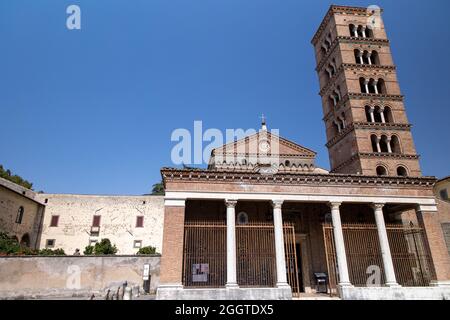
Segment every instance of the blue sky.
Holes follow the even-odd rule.
[[[101,0],[68,1],[62,0],[0,0],[0,164],[34,183],[34,189],[51,193],[138,194],[149,193],[152,184],[160,180],[159,168],[172,165],[170,153],[175,143],[170,141],[172,131],[177,128],[193,129],[193,120],[202,120],[204,128],[258,128],[262,112],[267,116],[269,128],[279,128],[281,135],[318,152],[317,165],[329,169],[325,134],[311,39],[332,1],[266,0]],[[406,96],[406,106],[424,174],[441,177],[450,174],[449,103],[450,81],[444,77],[450,73],[450,49],[448,19],[449,1],[348,1],[336,4],[368,6],[375,3],[385,9],[383,16],[397,66],[402,93]],[[80,5],[82,13],[82,30],[66,29],[66,8],[71,4]]]

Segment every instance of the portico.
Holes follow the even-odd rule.
[[[431,178],[372,177],[308,174],[273,175],[269,178],[253,173],[199,170],[163,169],[163,175],[166,180],[166,222],[173,225],[173,210],[185,216],[176,220],[190,227],[196,222],[216,222],[218,230],[224,230],[224,235],[223,242],[224,264],[224,282],[212,286],[185,282],[187,269],[189,273],[193,266],[186,266],[186,247],[168,252],[163,249],[159,298],[214,299],[291,299],[293,282],[289,280],[291,262],[286,241],[293,241],[298,248],[298,266],[302,292],[314,292],[316,287],[311,273],[320,272],[332,273],[328,259],[335,256],[337,293],[342,297],[350,297],[352,292],[367,292],[376,288],[413,292],[414,281],[403,275],[401,280],[406,286],[400,285],[396,275],[400,260],[393,261],[391,247],[398,249],[399,243],[390,244],[391,227],[387,228],[386,216],[396,217],[398,223],[414,221],[416,228],[425,228],[426,223],[432,223],[432,216],[437,211],[435,201],[430,192],[432,184]],[[361,217],[368,223],[377,240],[369,245],[376,246],[382,282],[375,286],[367,286],[358,279],[354,284],[352,280],[364,271],[354,269],[353,252],[347,253],[347,247],[352,244],[348,229],[351,224],[358,223]],[[246,256],[242,254],[245,228],[269,228],[274,231],[261,231],[259,239],[271,240],[273,248],[273,257],[267,258],[274,263],[274,282],[265,282],[255,286],[255,282],[247,281],[242,284],[242,276],[246,274]],[[331,221],[333,237],[334,253],[326,252],[321,227]],[[430,262],[430,276],[434,277],[428,285],[437,283],[447,277],[444,269]],[[186,228],[177,235],[164,233],[164,243],[176,242],[180,246],[187,234]],[[167,283],[164,273],[165,268],[180,270],[176,282]],[[287,230],[289,222],[294,226],[295,237],[287,239]],[[206,265],[210,270],[215,262],[200,259],[199,266]],[[432,238],[428,239],[431,262],[435,253],[430,249]],[[297,220],[303,219],[304,231]],[[416,213],[417,219],[411,217],[412,212]],[[270,257],[270,246],[265,246]],[[402,266],[397,272],[405,273]],[[269,278],[272,274],[270,270],[266,272]],[[335,191],[327,194],[331,188]],[[252,259],[259,259],[255,254]]]

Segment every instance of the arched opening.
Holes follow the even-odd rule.
[[[29,233],[27,233],[23,235],[21,241],[20,240],[20,245],[26,247],[30,247],[30,238],[28,234]]]
[[[381,113],[381,108],[378,106],[376,106],[374,110],[374,118],[376,123],[380,123],[382,122]]]
[[[371,135],[371,140],[372,148],[373,152],[377,153],[379,152],[378,149],[377,144],[378,146],[377,141],[378,139],[376,135]]]
[[[335,102],[332,95],[331,97],[330,95],[329,100],[330,111],[331,109],[332,111],[335,105]]]
[[[354,52],[355,60],[356,64],[362,64],[362,62],[363,62],[361,58],[362,58],[361,54],[362,55],[360,50],[359,49],[355,49]]]
[[[369,61],[370,55],[368,51],[364,51],[363,54],[363,63],[366,64],[370,64]]]
[[[371,107],[369,106],[365,106],[365,110],[366,118],[367,122],[372,122],[371,111]]]
[[[387,171],[385,167],[383,166],[377,166],[376,171],[377,176],[385,176],[387,175]]]
[[[378,52],[374,50],[373,52],[372,50],[371,58],[372,64],[376,65],[380,65],[379,57]]]
[[[401,166],[400,165],[397,169],[397,175],[403,177],[407,177],[408,175],[407,169],[405,167]]]
[[[365,83],[365,78],[361,77],[360,76],[359,81],[360,85],[361,93],[368,93],[367,90]]]
[[[375,80],[371,78],[369,81],[368,87],[369,91],[369,93],[373,94],[376,93],[375,86]]]
[[[384,113],[385,122],[387,123],[391,123],[395,122],[393,120],[392,112],[390,107],[386,106],[384,109],[383,113]]]
[[[350,37],[357,37],[356,28],[357,27],[353,24],[350,24],[349,27],[349,31]]]
[[[362,25],[359,25],[357,29],[358,38],[359,37],[364,37],[365,34],[364,29]]]
[[[333,135],[336,136],[338,133],[339,135],[339,129],[338,125],[334,122],[332,124],[333,131]]]
[[[382,153],[388,153],[389,151],[388,152],[387,136],[383,135],[380,140],[380,149]]]
[[[386,94],[386,88],[385,81],[382,79],[378,79],[377,86],[379,95],[380,94]]]
[[[373,36],[374,38],[373,31],[368,25],[365,29],[365,33],[367,38],[373,38]]]
[[[284,164],[286,168],[287,167],[290,167],[291,164],[289,160],[286,160]]]
[[[391,148],[393,153],[400,154],[401,152],[400,143],[399,138],[395,135],[394,134],[391,138]]]

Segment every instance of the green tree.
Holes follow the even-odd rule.
[[[138,250],[137,254],[141,254],[145,255],[156,254],[156,248],[152,246],[145,246],[147,247],[143,247]]]
[[[165,194],[164,185],[162,181],[158,183],[157,183],[152,186],[152,195],[163,195]]]
[[[4,169],[4,168],[1,164],[0,167],[0,177],[10,181],[26,188],[31,189],[33,184],[30,182],[17,175],[13,175],[9,169]]]
[[[90,245],[88,246],[86,246],[83,253],[85,255],[92,255],[94,251],[94,247]]]
[[[86,246],[84,251],[84,255],[113,255],[117,253],[117,247],[114,245],[112,245],[110,240],[106,238],[105,239],[101,239],[101,241],[97,243],[93,246]]]

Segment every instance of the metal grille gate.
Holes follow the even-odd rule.
[[[185,223],[183,259],[183,285],[187,287],[204,287],[217,288],[224,287],[226,283],[226,223],[222,221],[194,221]],[[236,226],[237,281],[240,287],[274,287],[276,283],[276,269],[274,235],[274,225],[269,223],[250,223]],[[298,274],[297,260],[295,246],[295,237],[294,226],[290,224],[284,224],[284,234],[287,272],[288,281],[293,289],[293,294],[300,292]]]
[[[410,227],[399,225],[386,225],[392,258],[396,276],[398,283],[403,286],[427,286],[429,285],[434,273],[431,262],[431,258],[427,249],[423,229],[418,227]],[[379,268],[381,284],[385,283],[382,257],[381,256],[377,229],[376,225],[370,224],[342,224],[350,281],[355,286],[363,287],[368,285],[367,282],[374,269],[370,269],[369,267]],[[331,224],[323,224],[323,231],[329,279],[331,289],[335,292],[338,281],[338,273],[334,241],[333,228]]]

